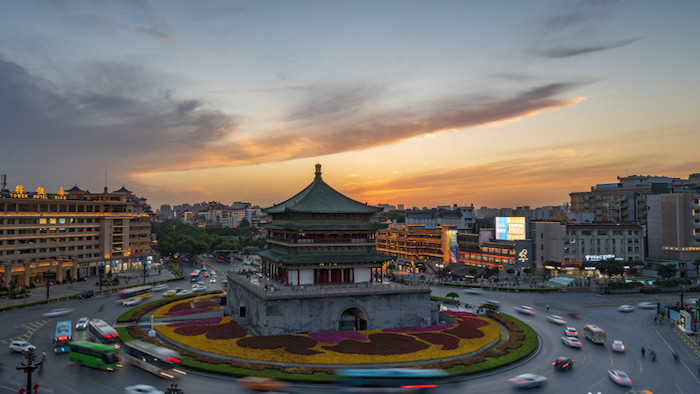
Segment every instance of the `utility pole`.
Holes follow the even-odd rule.
[[[53,272],[49,270],[48,270],[43,273],[43,276],[46,280],[46,299],[49,299],[50,295],[50,285],[51,279],[55,276]]]
[[[146,261],[142,261],[143,279],[143,283],[145,286],[146,282],[147,270]]]
[[[32,377],[32,372],[42,365],[45,360],[45,354],[43,354],[41,361],[35,364],[34,363],[36,357],[33,350],[29,350],[25,352],[26,354],[26,361],[22,361],[22,366],[15,367],[18,370],[23,370],[27,375],[26,393],[30,394],[37,391],[32,387],[32,382],[31,375]]]

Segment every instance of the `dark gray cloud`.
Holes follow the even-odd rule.
[[[358,113],[364,109],[370,104],[372,100],[378,98],[384,89],[384,87],[378,84],[365,84],[359,83],[353,86],[347,87],[322,88],[314,89],[304,102],[292,110],[288,116],[288,120],[296,121],[299,120],[316,122],[342,114],[342,116],[351,116]]]
[[[132,172],[162,169],[180,166],[179,162],[194,160],[212,145],[229,135],[236,126],[233,118],[218,111],[205,108],[198,100],[179,100],[154,92],[147,94],[143,91],[131,95],[119,94],[122,90],[112,91],[112,77],[90,79],[83,88],[66,89],[32,74],[19,64],[0,58],[0,117],[2,121],[2,138],[5,142],[0,145],[0,155],[7,159],[18,159],[22,162],[5,161],[5,165],[18,171],[29,173],[28,166],[42,172],[54,172],[67,182],[71,174],[84,181],[90,171],[112,171],[127,176]],[[120,67],[106,67],[105,70],[119,69],[121,76],[129,75]],[[123,83],[144,79],[138,75],[133,75]]]
[[[641,38],[632,38],[628,39],[601,45],[586,46],[566,48],[554,48],[542,52],[542,55],[549,58],[566,58],[576,56],[618,48],[626,46],[638,41]]]
[[[606,17],[609,12],[611,7],[620,2],[619,0],[584,0],[576,3],[568,10],[552,16],[546,19],[544,25],[545,29],[552,32],[577,28],[592,21],[598,21],[602,18]],[[569,3],[561,3],[566,5]]]

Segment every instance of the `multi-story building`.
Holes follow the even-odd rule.
[[[690,174],[688,179],[673,178],[662,176],[640,176],[636,175],[624,177],[618,177],[619,182],[611,184],[599,184],[591,188],[590,192],[575,192],[570,194],[571,202],[571,210],[572,214],[589,213],[594,213],[594,221],[647,223],[647,196],[654,194],[689,192],[700,192],[700,173]]]
[[[531,223],[534,242],[534,260],[537,272],[542,273],[546,271],[557,271],[561,269],[584,272],[595,267],[595,262],[612,258],[623,261],[628,265],[632,263],[641,264],[644,259],[645,226],[633,223],[567,223],[534,221]]]
[[[692,261],[700,256],[700,195],[696,193],[667,193],[648,196],[648,254],[650,258]]]
[[[450,264],[450,237],[454,238],[453,249],[457,247],[456,241],[457,231],[456,226],[439,226],[435,228],[428,228],[424,225],[411,224],[393,224],[388,227],[377,231],[376,238],[377,251],[403,260],[417,262],[429,262],[444,266]],[[456,263],[456,255],[451,259]]]
[[[47,276],[53,276],[58,281],[75,280],[98,274],[98,268],[103,267],[105,273],[122,271],[134,267],[139,267],[151,258],[151,211],[145,201],[123,187],[118,191],[93,194],[75,187],[64,192],[62,188],[55,194],[47,193],[40,187],[34,192],[25,192],[22,186],[17,186],[14,192],[0,192],[0,283],[7,288],[13,283],[19,286],[27,286],[45,283]]]
[[[441,226],[454,226],[459,229],[471,229],[476,218],[473,205],[469,206],[463,206],[459,207],[455,204],[452,208],[448,207],[440,207],[431,209],[413,210],[406,211],[406,224],[413,225],[423,225],[428,229],[434,229]]]

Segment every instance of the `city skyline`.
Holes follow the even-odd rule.
[[[700,170],[696,148],[700,142],[700,119],[694,105],[700,101],[700,74],[695,70],[700,50],[694,42],[700,31],[695,17],[700,11],[699,2],[612,1],[454,2],[387,1],[383,2],[270,1],[266,2],[207,1],[202,3],[145,1],[101,2],[79,1],[0,2],[0,116],[3,120],[0,172],[8,175],[8,188],[21,183],[28,192],[40,187],[51,193],[77,185],[92,192],[101,192],[106,176],[109,191],[125,186],[154,207],[202,201],[247,201],[266,207],[283,201],[312,181],[314,164],[321,162],[326,183],[357,201],[421,207],[453,204],[496,207],[559,205],[569,201],[569,193],[589,190],[592,185],[617,182],[617,176],[646,175],[684,178]]]

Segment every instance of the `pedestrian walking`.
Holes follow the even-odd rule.
[[[642,346],[641,351],[642,357],[646,356],[645,355],[645,348],[643,347]]]
[[[549,306],[547,303],[546,308],[546,310],[549,311]]]

